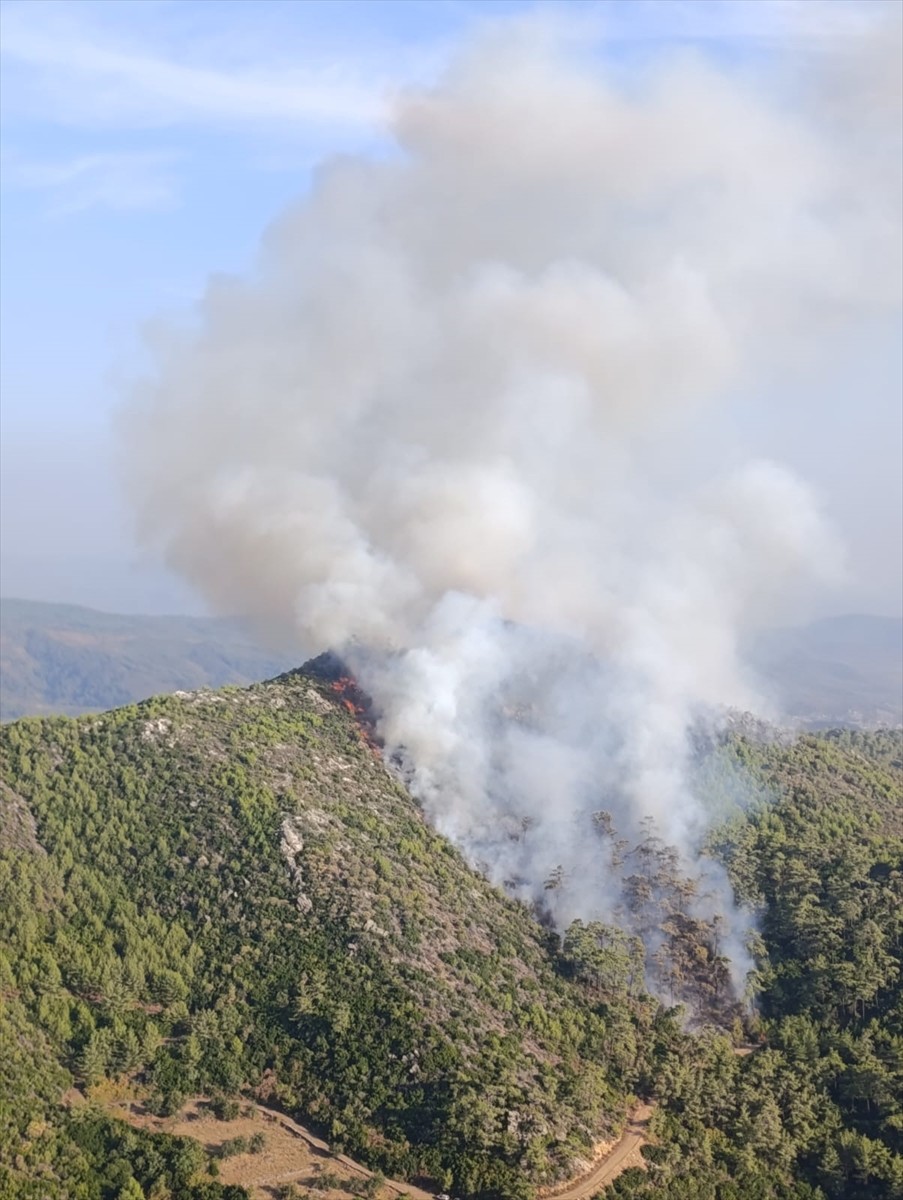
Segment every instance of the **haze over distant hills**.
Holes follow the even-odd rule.
[[[771,686],[783,712],[812,728],[846,726],[899,725],[903,720],[903,619],[861,615],[848,615],[822,619],[798,628],[777,629],[760,636],[750,655],[762,678]]]
[[[260,646],[246,624],[236,620],[175,616],[141,616],[105,613],[86,608],[7,598],[0,603],[0,716],[5,721],[25,715],[74,714],[106,709],[175,690],[249,683],[271,677],[295,666],[299,657]],[[850,615],[823,619],[801,627],[773,630],[758,638],[749,655],[780,710],[809,728],[903,724],[903,620],[889,617]]]
[[[0,600],[0,720],[56,713],[72,715],[115,707],[154,695],[199,687],[251,683],[278,674],[298,662],[260,646],[241,621],[177,616],[141,616],[104,613],[87,608],[16,599]]]

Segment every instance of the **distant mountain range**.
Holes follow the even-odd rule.
[[[231,620],[174,616],[142,616],[105,613],[86,608],[16,599],[0,600],[0,719],[8,720],[27,715],[76,714],[108,709],[174,690],[250,683],[270,678],[297,664],[302,655],[286,656],[262,647],[243,622]]]
[[[0,719],[56,713],[72,715],[111,708],[174,690],[252,683],[291,669],[301,657],[261,647],[246,624],[234,620],[172,616],[139,616],[103,613],[86,608],[15,599],[0,600]],[[773,630],[758,637],[748,654],[776,708],[785,718],[811,728],[903,724],[903,619],[853,615],[819,620],[803,627]]]

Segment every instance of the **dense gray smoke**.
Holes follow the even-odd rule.
[[[576,917],[618,917],[630,864],[619,866],[607,830],[630,840],[652,825],[689,871],[707,873],[697,910],[731,909],[717,871],[697,860],[707,816],[688,785],[689,728],[724,707],[756,708],[755,686],[738,659],[737,643],[756,624],[780,619],[800,589],[839,570],[839,554],[805,485],[775,462],[747,461],[709,434],[737,393],[802,345],[816,358],[819,339],[840,337],[851,315],[897,303],[900,283],[899,171],[892,154],[900,104],[894,33],[864,36],[842,48],[843,61],[815,61],[795,92],[774,79],[729,78],[692,57],[667,62],[617,84],[576,40],[535,22],[496,29],[461,56],[435,90],[401,97],[394,122],[395,152],[381,161],[346,159],[324,165],[308,195],[267,233],[254,277],[211,282],[194,329],[157,334],[157,373],[142,387],[128,422],[129,464],[143,535],[219,608],[295,629],[305,654],[331,647],[349,660],[374,699],[388,751],[401,761],[430,818],[496,880],[546,904],[561,925]]]

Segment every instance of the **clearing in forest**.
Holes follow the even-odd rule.
[[[315,1189],[321,1197],[347,1200],[349,1193],[359,1191],[373,1173],[346,1156],[331,1151],[326,1143],[284,1114],[256,1103],[243,1104],[241,1115],[234,1119],[224,1120],[216,1118],[202,1098],[194,1098],[187,1103],[177,1115],[165,1118],[152,1115],[141,1103],[122,1101],[108,1107],[109,1113],[149,1132],[162,1132],[196,1139],[211,1157],[217,1158],[223,1145],[237,1138],[249,1140],[258,1132],[265,1137],[263,1149],[256,1153],[246,1152],[219,1159],[219,1182],[244,1186],[255,1200],[274,1200],[283,1184],[293,1184],[300,1190]],[[386,1181],[376,1194],[376,1200],[392,1200],[405,1192],[413,1200],[433,1200],[433,1195],[409,1184]],[[324,1179],[329,1177],[334,1186],[324,1186]]]

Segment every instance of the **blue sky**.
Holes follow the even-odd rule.
[[[151,0],[103,0],[99,3],[2,3],[2,491],[0,495],[1,592],[140,611],[198,608],[198,602],[134,547],[119,492],[110,430],[122,380],[140,368],[142,329],[157,315],[187,312],[211,274],[246,270],[266,223],[305,191],[316,163],[336,153],[384,154],[391,149],[384,124],[392,90],[436,78],[455,45],[479,22],[502,19],[536,7],[516,0],[326,0]],[[856,25],[868,5],[797,0],[722,3],[718,0],[605,0],[567,6],[604,32],[607,56],[620,69],[674,44],[694,46],[743,70],[778,53],[787,39],[837,37]]]

